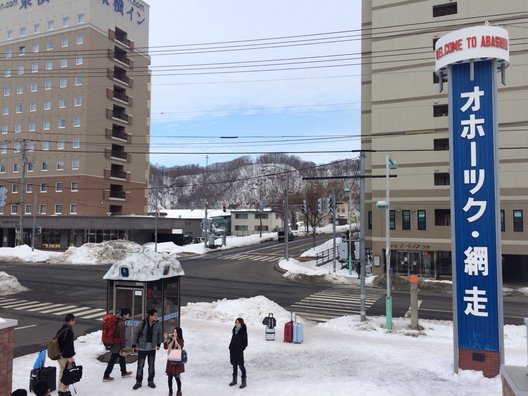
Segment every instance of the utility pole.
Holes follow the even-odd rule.
[[[289,177],[289,173],[287,173],[287,179],[285,193],[285,200],[284,227],[284,234],[285,241],[284,239],[285,247],[285,257],[286,261],[289,261],[289,250],[288,252],[289,236],[290,231],[289,228],[289,208],[288,199]]]
[[[367,228],[366,224],[365,201],[365,179],[360,177],[360,273],[360,321],[366,321],[366,287],[365,283],[366,271],[366,232]],[[365,175],[365,151],[360,151],[360,175]]]
[[[20,203],[21,209],[20,207],[19,226],[19,231],[17,241],[17,246],[23,245],[23,219],[25,208],[24,194],[25,192],[25,184],[26,162],[27,161],[26,154],[26,140],[22,138],[21,143],[21,158],[22,174],[20,190]]]
[[[156,187],[155,202],[155,227],[155,251],[157,254],[158,235],[158,222],[159,204],[158,200],[159,198],[158,196],[159,192],[159,187],[160,186]]]
[[[204,225],[204,236],[205,234],[204,243],[204,247],[207,248],[208,244],[208,231],[209,226],[208,221],[208,200],[206,196],[205,203],[205,218],[203,223]],[[206,155],[206,164],[205,175],[205,179],[206,195],[207,193],[208,171],[208,155]]]
[[[32,233],[32,251],[34,251],[35,243],[35,239],[36,221],[37,201],[37,195],[36,188],[37,187],[33,186],[33,214]]]
[[[333,271],[335,274],[336,270],[336,249],[337,251],[336,242],[336,217],[335,213],[336,203],[336,193],[335,188],[332,192],[332,196],[328,210],[330,211],[332,220],[333,228]]]

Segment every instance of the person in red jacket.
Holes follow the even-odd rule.
[[[59,372],[58,376],[59,380],[58,392],[58,396],[71,396],[71,392],[69,391],[69,387],[61,382],[63,372],[67,365],[75,362],[75,357],[74,338],[73,327],[75,324],[75,315],[70,313],[65,316],[64,323],[57,333],[59,347],[61,352],[61,356],[58,361],[59,365]]]
[[[114,367],[115,363],[119,361],[120,368],[122,377],[127,377],[132,375],[132,371],[127,371],[125,358],[123,352],[126,347],[125,322],[130,319],[131,315],[130,309],[125,307],[121,309],[120,315],[117,316],[117,320],[115,335],[119,340],[119,342],[111,346],[110,352],[112,353],[103,376],[103,382],[109,382],[115,380],[110,375]]]

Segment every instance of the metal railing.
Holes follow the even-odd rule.
[[[333,248],[331,248],[320,252],[316,254],[316,266],[320,266],[325,264],[333,260],[334,257],[333,252]]]

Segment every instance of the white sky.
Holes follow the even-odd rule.
[[[282,342],[284,323],[291,317],[288,311],[263,296],[255,296],[249,299],[221,300],[211,303],[190,303],[182,309],[182,326],[189,358],[183,378],[183,394],[196,396],[231,395],[235,391],[226,384],[232,379],[227,347],[234,318],[242,316],[248,325],[249,345],[245,354],[249,385],[245,393],[252,396],[325,395],[339,396],[362,395],[387,395],[395,396],[422,395],[501,395],[500,378],[486,379],[479,372],[461,371],[457,374],[453,374],[453,330],[451,321],[419,320],[425,330],[417,332],[409,329],[409,319],[393,318],[393,332],[384,331],[385,317],[368,317],[366,322],[360,322],[358,315],[342,317],[320,325],[310,321],[304,322],[304,342],[300,344],[286,344]],[[134,378],[120,379],[118,366],[114,367],[115,381],[107,384],[101,381],[106,365],[95,360],[105,349],[100,343],[101,331],[79,337],[76,341],[76,360],[84,369],[83,380],[75,386],[79,395],[98,394],[110,396],[155,394],[146,385],[132,393]],[[105,257],[114,256],[116,246],[89,244],[62,254],[34,251],[27,246],[16,248],[0,248],[0,256],[3,261],[30,261],[105,264]],[[526,327],[506,325],[504,329],[505,364],[526,367]],[[300,263],[294,260],[279,263],[289,272],[284,276],[293,278],[296,273],[319,275],[326,272],[329,280],[338,283],[357,283],[355,275],[349,277],[347,269],[332,273],[331,264],[316,269],[314,261]],[[13,359],[13,389],[27,388],[29,372],[36,357],[36,353]],[[270,312],[274,313],[278,324],[275,342],[265,341],[262,320]],[[166,355],[163,351],[157,354],[156,373],[157,394],[167,389],[164,371]],[[15,293],[22,288],[17,279],[0,271],[0,290],[3,295]],[[173,244],[159,244],[158,250],[203,253],[203,244],[189,245],[185,248],[175,248]],[[229,239],[229,247],[258,243],[259,236]],[[324,247],[323,245],[303,255],[308,257]],[[135,371],[135,364],[130,364],[127,369]],[[99,262],[94,262],[93,257],[98,257]],[[48,360],[46,365],[56,364]],[[274,237],[271,233],[263,238]]]
[[[150,43],[152,59],[152,152],[203,152],[199,155],[153,155],[150,160],[155,163],[204,163],[205,152],[261,150],[313,150],[336,149],[336,142],[302,144],[281,139],[264,147],[248,145],[246,141],[220,141],[217,136],[261,136],[312,135],[320,137],[330,134],[357,134],[359,130],[360,58],[360,43],[358,33],[361,15],[359,1],[341,0],[270,0],[266,1],[212,0],[156,0],[150,2]],[[226,46],[256,43],[225,43],[231,41],[277,38],[301,35],[311,35],[299,38],[274,40],[275,48],[228,51]],[[269,67],[246,67],[226,69],[227,65],[215,65],[224,69],[195,70],[206,66],[181,66],[248,61],[264,61],[268,64],[273,63],[309,62]],[[330,161],[330,155],[299,155],[304,158],[324,162]],[[296,70],[246,72],[250,69],[293,68]],[[359,149],[358,140],[347,140],[344,148]],[[229,156],[211,154],[211,163],[227,160]],[[329,58],[291,59],[332,55],[331,59],[344,58],[345,60],[328,62]],[[313,38],[326,38],[324,44],[313,45]],[[312,40],[297,43],[284,47],[285,41]],[[222,52],[212,52],[211,47],[223,46]],[[340,34],[312,36],[316,34],[347,31]],[[202,47],[210,48],[193,54],[187,53]],[[234,70],[238,73],[210,74]],[[196,45],[204,43],[222,43],[203,46]],[[290,59],[281,62],[269,62],[279,59]],[[340,158],[345,158],[346,154],[335,154]],[[346,67],[325,67],[346,64]],[[272,43],[267,39],[259,43]],[[193,136],[189,141],[184,136]]]

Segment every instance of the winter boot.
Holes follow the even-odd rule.
[[[233,375],[233,379],[232,382],[229,383],[229,386],[233,386],[237,384],[237,376],[235,375]]]
[[[242,377],[242,380],[241,384],[239,388],[242,389],[246,387],[247,386],[246,381],[246,377]]]

